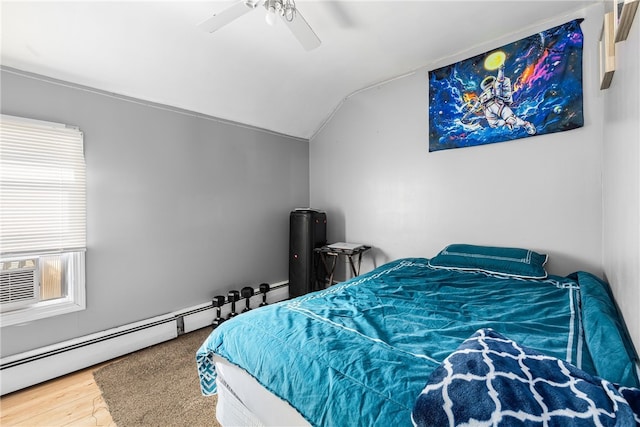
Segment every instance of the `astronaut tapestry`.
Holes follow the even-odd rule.
[[[429,151],[481,145],[574,129],[583,126],[582,61],[583,34],[580,28],[581,18],[485,53],[429,72]]]

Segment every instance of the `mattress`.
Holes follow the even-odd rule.
[[[223,426],[305,426],[310,425],[299,413],[286,402],[264,388],[250,375],[245,371],[219,356],[213,358],[217,375],[216,379],[217,385],[218,399],[216,409],[216,417]]]

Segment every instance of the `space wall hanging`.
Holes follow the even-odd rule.
[[[577,19],[485,53],[429,72],[429,151],[433,151],[481,145],[569,130],[583,126],[582,56],[583,36],[580,26],[582,19]]]

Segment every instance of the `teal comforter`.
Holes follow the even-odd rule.
[[[603,308],[593,304],[583,313],[581,300],[588,297],[581,292],[581,282],[587,282],[588,291],[607,301],[609,297],[606,285],[586,272],[566,277],[551,276],[543,280],[526,280],[494,276],[483,273],[437,270],[429,266],[426,258],[408,258],[391,262],[363,275],[321,291],[244,313],[216,328],[196,354],[203,394],[216,393],[213,354],[217,354],[250,373],[265,388],[288,402],[313,425],[340,426],[411,425],[411,411],[431,372],[466,339],[480,328],[491,328],[525,346],[564,360],[594,375],[607,376],[609,381],[637,386],[630,346],[621,323],[607,323],[623,331],[611,340],[608,334],[597,330],[617,313],[611,300],[601,303],[613,310],[603,314]],[[625,356],[615,367],[608,360],[611,350]],[[584,331],[585,324],[597,331]],[[584,313],[591,317],[585,322]]]

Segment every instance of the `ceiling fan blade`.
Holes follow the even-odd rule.
[[[294,18],[290,21],[283,17],[282,19],[287,25],[293,34],[307,51],[311,50],[321,45],[321,41],[306,21],[297,8]]]
[[[215,31],[228,24],[252,10],[256,7],[257,3],[241,0],[236,3],[207,19],[197,26],[210,33]]]

